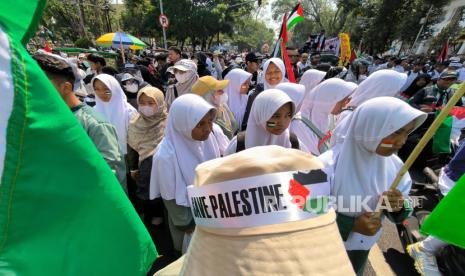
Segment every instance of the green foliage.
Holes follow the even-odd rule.
[[[264,43],[269,43],[267,44],[272,45],[274,36],[273,30],[269,28],[262,22],[249,17],[242,20],[238,22],[235,26],[235,31],[232,37],[232,44],[237,45],[239,49],[249,49],[259,50]]]

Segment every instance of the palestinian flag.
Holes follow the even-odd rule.
[[[443,153],[451,153],[451,143],[457,144],[461,134],[461,130],[465,127],[465,107],[454,106],[449,114],[449,115],[441,125],[437,131],[433,138],[433,150],[432,148],[434,154]],[[437,111],[436,116],[440,113]]]
[[[463,212],[465,209],[465,202],[464,198],[465,192],[465,175],[463,175],[447,195],[438,205],[428,217],[422,226],[421,229],[422,234],[427,235],[431,235],[441,240],[465,249],[465,221],[463,217]]]
[[[287,29],[288,31],[298,23],[304,21],[304,15],[303,11],[302,6],[301,4],[298,4],[293,10],[290,14],[287,20]]]
[[[287,43],[287,31],[288,31],[298,23],[304,21],[304,16],[302,6],[301,4],[297,4],[292,11],[289,15],[288,17],[286,13],[283,18],[283,23],[281,26],[279,35],[272,53],[271,56],[276,57],[278,57],[280,53],[280,49],[281,45],[280,40],[284,35],[286,37],[286,41]],[[283,32],[286,32],[286,34],[283,34]]]
[[[0,275],[146,275],[157,255],[154,244],[115,176],[83,129],[42,71],[25,49],[25,45],[33,34],[42,15],[46,0],[3,0],[0,12],[0,229]]]

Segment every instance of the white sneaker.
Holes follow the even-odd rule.
[[[417,242],[417,243],[407,246],[407,253],[414,259],[417,272],[424,276],[441,276],[436,260],[435,256],[428,253],[421,249],[421,242]]]

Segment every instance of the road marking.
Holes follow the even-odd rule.
[[[368,258],[372,267],[376,274],[376,275],[389,276],[393,276],[395,275],[386,261],[382,252],[376,243],[372,248],[369,253],[369,257]]]

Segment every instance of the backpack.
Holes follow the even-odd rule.
[[[319,140],[318,148],[320,152],[320,153],[324,153],[326,151],[330,148],[328,141],[330,137],[331,136],[324,133],[319,129],[309,120],[300,114],[296,114],[294,117],[295,120],[299,120],[303,122],[318,138]]]
[[[236,153],[245,150],[245,131],[244,131],[237,133],[237,140],[236,149]],[[291,144],[291,148],[296,149],[300,149],[300,147],[299,142],[297,137],[294,133],[290,133],[290,135],[289,139]]]

